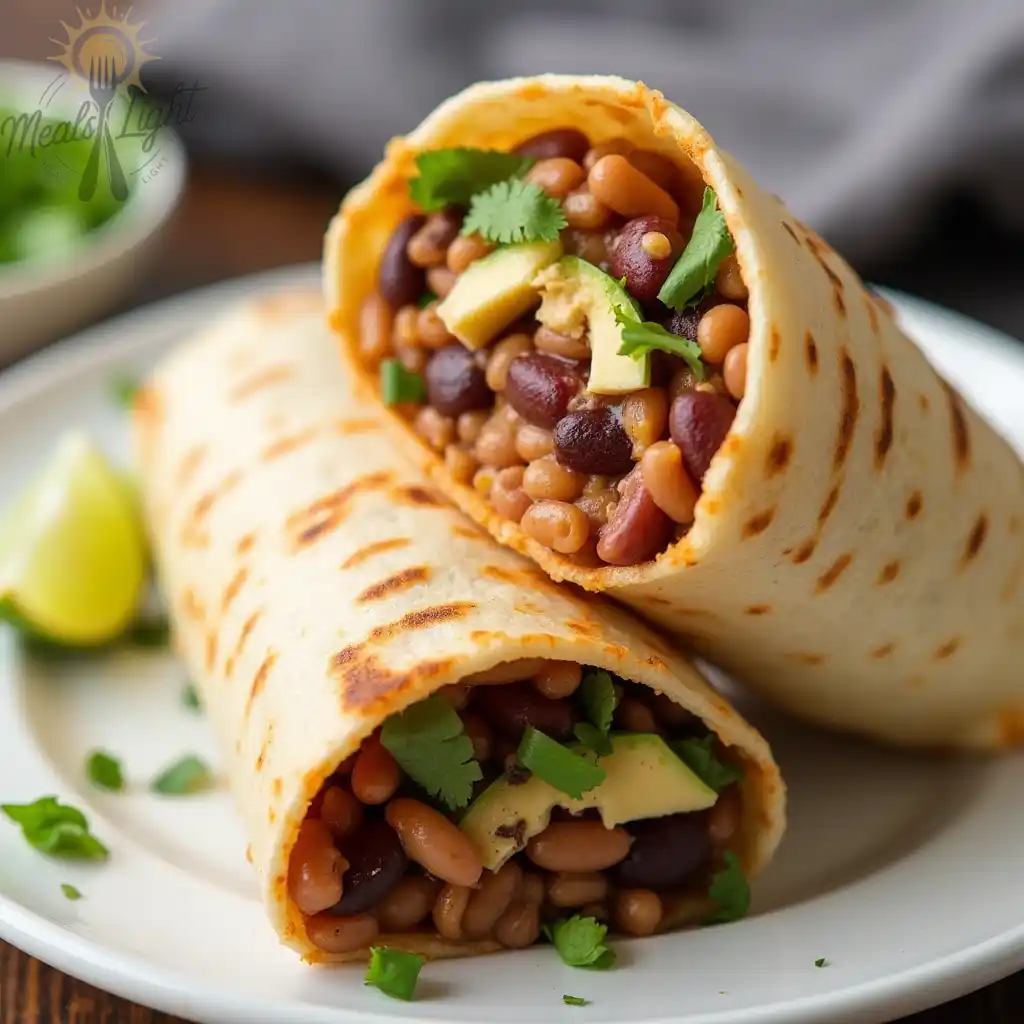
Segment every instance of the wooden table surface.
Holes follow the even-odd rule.
[[[323,230],[339,199],[338,190],[320,183],[241,180],[235,173],[202,167],[192,173],[188,194],[172,225],[164,254],[130,304],[148,301],[222,279],[319,258]],[[71,978],[0,941],[0,1024],[181,1024],[176,1018],[127,1002]],[[1020,975],[952,1003],[904,1019],[903,1024],[1020,1024],[1024,1021],[1024,975]]]

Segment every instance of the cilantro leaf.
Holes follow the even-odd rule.
[[[574,725],[573,731],[576,738],[584,747],[600,757],[610,755],[613,751],[613,746],[607,733],[588,722],[579,722]]]
[[[722,261],[734,251],[734,244],[723,215],[718,209],[716,193],[706,186],[703,197],[702,208],[697,218],[689,241],[658,293],[658,299],[667,306],[678,311],[683,309],[713,281]]]
[[[381,741],[408,775],[432,796],[440,800],[451,810],[461,809],[470,802],[474,783],[483,777],[480,766],[473,756],[473,746],[456,711],[442,698],[435,695],[409,707],[404,711],[387,719],[381,731]]]
[[[398,359],[390,358],[383,361],[380,365],[381,398],[385,405],[391,406],[406,403],[423,403],[426,399],[426,385],[424,379],[420,374],[407,370]]]
[[[374,986],[390,997],[407,1001],[411,1001],[418,977],[425,961],[422,956],[414,953],[385,947],[371,947],[369,964],[364,980],[364,984]]]
[[[197,689],[193,683],[187,683],[183,688],[181,695],[181,701],[184,707],[197,712],[202,710],[202,704]]]
[[[600,785],[608,777],[604,769],[575,753],[533,726],[528,726],[524,732],[517,753],[518,762],[556,789],[576,799],[581,799],[584,793]]]
[[[112,400],[118,405],[124,408],[130,408],[140,385],[137,379],[126,374],[119,374],[111,379],[109,387]]]
[[[31,846],[43,853],[56,858],[67,859],[98,860],[105,859],[109,854],[107,848],[94,836],[90,833],[87,818],[77,808],[60,804],[56,797],[46,796],[26,805],[0,804],[0,809],[12,821],[20,826],[24,836]]]
[[[190,755],[169,766],[150,783],[151,791],[164,795],[178,796],[194,794],[208,788],[212,781],[212,773],[206,764],[196,756]]]
[[[597,729],[606,734],[610,730],[618,699],[612,679],[609,673],[603,670],[592,670],[584,676],[580,685],[580,695],[584,711],[588,719]]]
[[[702,781],[718,793],[729,785],[743,778],[743,770],[732,763],[720,761],[715,754],[716,737],[713,733],[701,739],[682,739],[670,743],[671,749]]]
[[[570,918],[559,920],[550,925],[543,925],[543,933],[554,945],[563,962],[569,966],[603,970],[609,969],[615,964],[616,953],[604,943],[608,928],[592,917],[584,917],[577,914]]]
[[[115,793],[124,789],[124,778],[120,761],[104,751],[98,750],[92,753],[87,760],[86,771],[91,782],[98,787]]]
[[[622,315],[616,308],[616,319],[622,327],[622,342],[618,354],[640,359],[656,349],[668,352],[684,359],[698,380],[704,380],[706,376],[705,368],[701,358],[701,351],[698,343],[672,333],[661,325],[651,321],[638,322]]]
[[[82,893],[74,886],[67,883],[61,883],[61,891],[66,898],[71,901],[76,901],[82,899]]]
[[[562,998],[564,1004],[574,1006],[588,1006],[590,1001],[584,998],[576,996],[565,994]]]
[[[568,224],[559,202],[549,196],[534,183],[517,180],[501,181],[473,197],[469,211],[464,221],[461,234],[466,235],[477,233],[489,241],[502,244],[558,240],[560,231]]]
[[[455,148],[430,151],[418,155],[415,162],[419,175],[410,181],[410,196],[425,212],[439,210],[451,205],[467,205],[475,194],[495,184],[526,172],[534,162],[533,158],[492,150],[469,148]]]
[[[707,917],[703,923],[710,924],[725,923],[741,919],[749,912],[750,894],[749,884],[736,854],[727,850],[724,856],[724,867],[713,875],[708,891],[708,896],[718,905],[719,909]]]
[[[830,962],[826,957],[822,957],[814,960],[814,966],[817,968],[822,968],[830,966]]]
[[[432,289],[426,288],[417,301],[417,306],[421,309],[425,308],[432,302],[438,299],[439,297]]]

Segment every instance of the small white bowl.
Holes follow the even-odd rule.
[[[121,210],[62,256],[0,264],[0,366],[107,313],[134,289],[156,253],[162,231],[180,199],[185,186],[187,163],[183,146],[175,134],[164,127],[155,148],[159,155],[147,172],[139,170],[137,182],[125,167],[132,191]],[[88,91],[85,85],[66,81],[60,86],[61,67],[14,60],[0,61],[0,108],[9,106],[30,112],[41,108],[46,116],[73,120]],[[0,137],[0,164],[6,155],[9,136]]]

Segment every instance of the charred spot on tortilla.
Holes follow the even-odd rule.
[[[248,566],[243,565],[238,569],[233,577],[226,587],[222,596],[220,610],[222,616],[226,614],[234,600],[240,592],[249,576],[250,571]]]
[[[386,552],[400,549],[407,546],[411,543],[410,538],[400,537],[374,542],[359,549],[346,559],[339,567],[343,570],[349,570],[363,563],[370,558]]]
[[[262,693],[269,675],[278,657],[275,651],[269,650],[267,654],[255,673],[246,702],[244,715],[248,717],[255,699]]]
[[[280,777],[276,777],[272,782],[272,793],[275,798],[280,798],[283,793],[283,779]]]
[[[362,603],[384,598],[430,579],[433,570],[426,566],[419,566],[404,569],[366,588],[356,597],[356,601]]]
[[[790,461],[793,451],[794,445],[791,437],[777,435],[769,451],[766,466],[766,477],[771,478],[785,471]]]
[[[447,603],[409,612],[396,621],[372,629],[368,638],[373,642],[389,640],[406,632],[417,629],[428,628],[434,625],[456,620],[464,617],[477,607],[477,603],[464,601]]]
[[[816,666],[822,664],[825,660],[825,656],[819,653],[803,652],[797,652],[789,655],[790,659],[798,664],[809,666]]]
[[[742,532],[742,538],[748,539],[761,534],[770,526],[774,519],[777,511],[777,507],[773,507],[759,513],[750,519],[744,526]]]
[[[864,303],[872,333],[879,334],[879,320],[875,302],[870,292],[866,289],[863,290]]]
[[[801,564],[808,561],[813,555],[817,546],[817,538],[811,538],[803,543],[795,552],[792,557],[793,564]]]
[[[896,642],[890,641],[874,649],[871,653],[871,657],[876,660],[882,660],[890,656],[896,650]]]
[[[590,638],[598,638],[601,634],[601,627],[597,624],[591,621],[578,619],[570,619],[566,621],[566,626],[574,633]]]
[[[943,379],[942,384],[945,391],[950,411],[955,457],[958,470],[966,467],[970,461],[970,436],[968,423],[960,395]]]
[[[814,338],[809,329],[805,335],[805,355],[809,371],[812,376],[816,376],[819,369],[819,357],[818,348]]]
[[[423,661],[406,671],[396,671],[384,664],[376,654],[372,653],[346,662],[339,661],[337,654],[331,660],[331,667],[341,686],[341,701],[344,708],[358,711],[365,715],[371,715],[378,703],[394,694],[422,684],[450,672],[454,663],[452,659]]]
[[[237,487],[243,478],[243,473],[236,469],[231,472],[214,487],[198,498],[190,511],[183,530],[182,539],[185,546],[202,547],[209,543],[209,537],[202,528],[217,502]]]
[[[834,510],[838,502],[841,491],[841,482],[834,485],[830,491],[818,514],[819,529],[824,526]]]
[[[218,645],[218,638],[217,633],[213,630],[209,630],[205,636],[205,644],[204,665],[208,671],[212,671],[216,661]]]
[[[406,502],[413,505],[429,507],[441,507],[443,503],[437,492],[419,485],[409,485],[395,489],[394,495],[397,500]]]
[[[290,515],[286,521],[286,528],[293,536],[293,545],[297,550],[305,547],[337,528],[348,514],[351,501],[357,493],[380,488],[390,481],[392,474],[384,470],[362,476],[333,492],[313,502],[304,509]]]
[[[936,661],[944,660],[950,657],[958,651],[963,643],[963,638],[958,636],[952,638],[940,646],[936,651],[934,657]]]
[[[989,518],[983,511],[975,523],[968,538],[962,560],[964,564],[974,559],[978,554],[984,544],[989,531]]]
[[[792,226],[786,221],[782,219],[781,224],[784,229],[798,247],[803,246],[800,238]]]
[[[257,540],[255,533],[249,532],[240,537],[236,545],[236,554],[243,556],[249,553],[254,546]]]
[[[886,564],[882,569],[877,580],[877,585],[885,585],[896,579],[900,572],[902,563],[898,560],[893,560]]]
[[[314,425],[292,434],[281,438],[265,446],[261,454],[262,461],[269,462],[295,451],[316,438],[320,432],[320,428]]]
[[[769,361],[774,363],[778,358],[781,347],[781,335],[777,328],[773,326],[771,332],[769,346]]]
[[[262,748],[257,756],[255,763],[255,769],[258,773],[263,769],[267,752],[265,748]]]
[[[224,672],[226,677],[231,678],[238,660],[249,637],[263,613],[263,609],[257,609],[248,618],[243,625],[238,638],[233,649],[226,660]]]
[[[466,539],[473,540],[479,540],[487,538],[487,533],[481,529],[460,523],[455,525],[452,529],[453,535]]]
[[[183,457],[176,472],[175,485],[177,489],[183,489],[190,483],[206,456],[208,447],[202,443],[197,443],[190,448]]]
[[[772,609],[770,605],[764,604],[759,604],[746,607],[744,611],[747,616],[762,616],[770,613]]]
[[[191,587],[186,587],[182,593],[181,599],[179,603],[183,616],[188,619],[198,622],[203,622],[205,618],[205,609],[201,601],[194,591]]]
[[[842,468],[849,454],[853,439],[860,407],[858,391],[856,367],[846,348],[840,348],[840,364],[842,395],[842,409],[838,434],[835,446],[834,465],[835,470]]]
[[[927,413],[930,409],[930,402],[927,395],[921,392],[918,396],[918,404],[922,413]]]
[[[821,593],[832,587],[844,573],[854,559],[852,553],[845,553],[837,558],[829,568],[818,578],[816,586],[816,593]]]
[[[667,670],[668,667],[666,662],[662,658],[652,655],[645,657],[644,662],[651,667],[658,670]]]
[[[881,410],[881,422],[875,437],[875,468],[880,471],[883,467],[894,439],[894,425],[893,421],[895,396],[896,395],[894,382],[887,366],[883,365],[880,374],[879,387]]]
[[[337,421],[336,428],[338,433],[344,435],[348,435],[375,432],[378,428],[378,422],[371,418],[350,418]]]
[[[229,401],[234,402],[239,402],[255,394],[262,389],[290,379],[295,374],[295,367],[287,364],[277,364],[262,369],[236,384],[229,393]]]
[[[919,516],[923,508],[923,495],[919,490],[915,490],[909,497],[906,504],[905,511],[906,518],[912,521]]]

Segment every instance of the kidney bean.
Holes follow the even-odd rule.
[[[566,699],[554,699],[543,696],[527,685],[506,685],[489,687],[476,693],[473,706],[500,732],[518,741],[527,726],[531,725],[556,739],[564,739],[571,735],[575,717],[572,707]]]
[[[707,816],[702,813],[683,813],[629,823],[627,827],[634,840],[627,856],[615,869],[615,883],[625,888],[662,890],[683,885],[709,864],[712,852],[712,845],[708,830]]]
[[[553,428],[565,414],[570,400],[582,387],[582,378],[574,365],[560,358],[542,353],[535,352],[518,356],[509,364],[504,394],[507,401],[526,421],[536,426]]]
[[[606,475],[617,475],[628,471],[632,465],[632,443],[619,419],[609,406],[590,409],[580,409],[567,414],[558,421],[554,434],[556,456],[562,464],[579,472]]]
[[[736,413],[736,406],[726,397],[720,394],[701,391],[693,391],[679,395],[673,402],[670,417],[670,431],[672,439],[682,451],[685,466],[691,478],[698,482],[702,481],[715,454],[719,449],[728,433]]]
[[[578,162],[582,161],[590,146],[589,140],[584,133],[574,128],[567,127],[547,131],[531,137],[519,144],[513,151],[517,154],[541,160],[553,158],[567,158]]]
[[[427,219],[422,215],[412,215],[403,220],[393,233],[384,250],[378,272],[378,290],[394,309],[416,302],[425,290],[425,271],[412,263],[407,256],[406,248],[410,240],[424,224]]]
[[[408,861],[397,835],[387,823],[378,819],[361,825],[344,838],[343,846],[349,866],[343,877],[344,889],[340,901],[333,906],[331,912],[338,915],[352,915],[364,912],[376,905],[403,877]]]
[[[616,565],[632,565],[652,558],[666,547],[673,533],[673,523],[666,513],[657,506],[643,482],[641,474],[638,468],[627,477],[622,488],[622,497],[604,526],[599,531],[597,554],[605,562]]]
[[[487,386],[484,370],[479,366],[472,353],[457,342],[440,349],[434,353],[426,367],[425,376],[429,403],[445,416],[457,416],[465,412],[489,407],[493,401],[493,395]]]
[[[685,245],[685,241],[673,222],[658,216],[649,215],[631,219],[620,231],[612,259],[611,272],[616,279],[626,278],[626,289],[635,297],[643,301],[654,300]],[[656,233],[665,237],[671,250],[659,258],[649,253],[643,244],[644,236]]]

